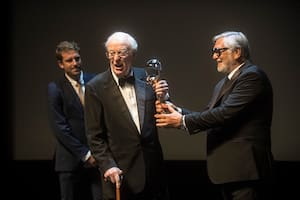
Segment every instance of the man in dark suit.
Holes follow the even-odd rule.
[[[157,111],[159,112],[163,109],[168,109],[171,114],[156,114],[157,127],[173,127],[182,128],[193,134],[207,130],[207,162],[208,174],[212,182],[221,186],[224,199],[244,200],[267,199],[269,186],[268,181],[270,177],[273,158],[271,150],[271,127],[273,107],[273,95],[271,83],[263,70],[251,63],[248,41],[245,35],[240,32],[225,32],[213,37],[214,46],[212,54],[213,59],[217,62],[217,70],[227,75],[216,86],[210,103],[205,111],[201,112],[193,112],[170,105],[157,103]]]
[[[110,200],[115,199],[115,189],[119,187],[122,200],[164,200],[168,198],[166,179],[166,175],[164,171],[164,165],[163,154],[154,118],[155,110],[156,91],[158,95],[164,95],[168,90],[168,85],[164,79],[155,84],[156,90],[153,90],[152,85],[146,83],[146,75],[144,69],[132,67],[132,63],[138,46],[136,40],[129,34],[122,32],[116,32],[109,36],[105,44],[106,50],[106,55],[109,61],[110,67],[107,71],[99,74],[86,85],[86,91],[85,95],[86,105],[85,109],[86,133],[91,150],[103,174],[103,192],[105,200]]]
[[[59,79],[48,84],[48,102],[50,119],[50,123],[57,140],[57,145],[55,153],[55,169],[59,176],[61,196],[61,200],[80,200],[85,199],[98,200],[102,199],[101,177],[94,158],[91,154],[86,139],[84,121],[84,94],[85,84],[95,75],[82,72],[80,49],[76,42],[72,42],[64,41],[59,43],[56,49],[56,56],[59,67],[64,71],[64,75]]]

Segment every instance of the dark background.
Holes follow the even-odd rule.
[[[62,74],[56,63],[54,51],[57,44],[63,40],[74,40],[80,44],[83,63],[86,71],[98,73],[106,70],[108,66],[103,44],[108,36],[115,31],[124,31],[130,33],[137,39],[139,46],[138,53],[134,65],[144,67],[149,59],[155,57],[161,61],[163,70],[162,76],[168,80],[172,98],[178,104],[193,110],[201,110],[207,105],[215,84],[223,75],[217,72],[215,62],[211,59],[212,38],[215,34],[229,30],[243,31],[248,37],[252,50],[253,61],[267,72],[274,88],[274,117],[272,129],[273,152],[277,160],[300,160],[299,148],[300,144],[300,136],[298,128],[299,116],[299,108],[298,104],[300,100],[298,92],[299,64],[299,3],[286,1],[277,2],[249,1],[177,1],[86,1],[82,2],[68,1],[42,1],[32,0],[26,1],[14,0],[12,4],[11,33],[11,41],[12,97],[12,124],[13,130],[11,140],[12,157],[16,160],[41,160],[53,158],[54,139],[48,125],[46,98],[47,83]],[[160,135],[166,160],[200,160],[205,159],[205,134],[200,134],[189,136],[178,130],[168,130],[160,129]]]
[[[73,40],[79,43],[85,71],[100,73],[108,68],[103,44],[108,36],[115,31],[125,31],[134,36],[139,44],[139,49],[134,65],[143,67],[150,58],[157,58],[161,61],[163,69],[162,77],[168,79],[171,95],[177,104],[193,110],[202,110],[209,101],[214,85],[223,75],[217,72],[215,62],[211,59],[212,36],[221,32],[229,30],[242,31],[247,35],[251,46],[253,61],[267,72],[274,88],[274,114],[272,130],[272,148],[276,161],[275,170],[274,195],[282,199],[289,199],[288,196],[297,195],[289,179],[299,179],[300,160],[299,107],[299,38],[299,1],[266,2],[257,0],[241,1],[167,1],[163,0],[139,1],[123,1],[119,0],[109,1],[62,1],[14,0],[0,9],[4,12],[9,11],[4,18],[4,24],[9,24],[2,35],[5,46],[4,52],[5,62],[3,78],[6,88],[4,109],[7,113],[4,122],[7,128],[3,131],[5,156],[13,161],[8,172],[12,173],[6,186],[17,188],[19,192],[9,192],[13,199],[20,195],[25,199],[58,199],[58,189],[57,178],[54,172],[52,159],[55,141],[48,124],[47,111],[47,83],[62,74],[56,63],[55,56],[55,47],[61,40]],[[169,172],[170,188],[172,199],[199,199],[218,199],[218,194],[207,178],[205,164],[205,133],[187,137],[182,131],[160,129],[160,136]],[[192,175],[186,177],[187,172]],[[282,189],[288,187],[287,191]]]

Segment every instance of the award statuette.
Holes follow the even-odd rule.
[[[161,64],[159,60],[157,59],[151,59],[149,60],[148,61],[145,69],[147,76],[147,80],[146,78],[147,83],[152,85],[158,81],[159,81],[161,72],[162,70]],[[165,101],[165,97],[160,95],[157,95],[157,99],[161,102],[163,102]]]
[[[147,83],[149,84],[153,84],[159,80],[160,78],[160,73],[162,70],[161,64],[159,60],[157,59],[152,59],[148,60],[146,67],[147,79]]]

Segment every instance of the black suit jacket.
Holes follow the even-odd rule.
[[[200,131],[207,130],[207,157],[208,173],[213,183],[221,183],[251,180],[255,180],[267,177],[270,175],[273,157],[271,151],[271,127],[273,107],[273,93],[271,84],[266,74],[256,66],[248,62],[238,70],[228,84],[222,88],[224,79],[217,84],[211,100],[206,111],[187,114],[185,120],[188,129],[191,135]]]
[[[61,79],[48,83],[48,101],[49,115],[50,123],[54,133],[57,140],[57,144],[55,152],[55,167],[56,171],[72,171],[80,168],[84,164],[81,160],[87,153],[89,150],[87,143],[85,132],[84,119],[84,112],[83,107],[78,96],[76,92],[67,78],[64,75]],[[86,83],[95,75],[85,73],[83,75],[84,82]]]
[[[137,193],[143,190],[146,182],[150,187],[152,192],[158,192],[165,185],[162,168],[163,166],[163,155],[154,118],[156,96],[151,86],[146,83],[146,75],[144,69],[138,68],[133,68],[133,72],[135,79],[134,88],[135,86],[139,117],[141,126],[141,134],[137,129],[120,91],[112,75],[110,69],[98,75],[87,84],[85,96],[85,106],[86,132],[89,144],[94,155],[100,166],[100,171],[104,173],[108,169],[115,166],[123,170],[124,177],[122,186],[133,193]],[[114,186],[109,182],[103,182],[103,188],[104,196],[109,197],[115,196]]]

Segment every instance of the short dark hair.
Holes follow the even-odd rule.
[[[80,48],[76,42],[72,41],[63,41],[59,43],[56,48],[56,58],[58,61],[62,61],[62,52],[73,50],[79,53],[80,53]]]

